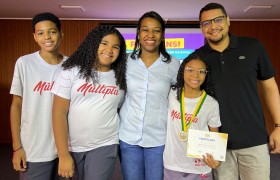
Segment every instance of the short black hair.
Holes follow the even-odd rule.
[[[34,33],[35,31],[35,25],[40,22],[43,21],[50,21],[54,23],[60,32],[61,30],[61,23],[59,19],[56,15],[53,14],[48,12],[43,12],[45,13],[40,13],[34,16],[32,20],[32,26]]]
[[[217,3],[210,3],[206,5],[200,10],[199,17],[200,22],[201,20],[201,14],[206,11],[216,9],[220,9],[227,18],[227,13],[225,9],[221,4]]]

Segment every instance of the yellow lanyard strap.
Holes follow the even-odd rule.
[[[186,123],[185,111],[184,98],[185,98],[184,95],[184,88],[182,88],[182,92],[180,102],[181,117],[182,129],[184,132],[188,132],[187,131],[193,120],[199,112],[205,99],[206,99],[207,94],[206,93],[203,89],[203,91],[202,95],[195,109],[189,122]]]

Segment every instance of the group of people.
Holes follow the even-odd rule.
[[[63,35],[58,17],[50,13],[41,13],[34,16],[32,23],[34,38],[40,47],[39,51],[19,58],[16,63],[10,92],[13,96],[10,115],[13,144],[13,168],[20,173],[20,180],[48,180],[70,178],[76,180],[108,180],[112,178],[117,157],[119,157],[124,180],[174,180],[187,179],[196,180],[227,179],[264,180],[269,179],[270,169],[269,153],[280,153],[280,100],[278,87],[274,78],[275,72],[262,44],[254,38],[237,37],[229,33],[230,20],[223,6],[216,3],[210,3],[201,9],[199,16],[200,26],[207,43],[184,59],[182,63],[167,52],[165,45],[165,22],[157,12],[151,11],[144,14],[138,21],[134,49],[130,54],[126,54],[125,40],[118,30],[111,26],[101,25],[92,30],[74,53],[68,58],[58,51]],[[201,159],[186,157],[187,147],[187,129],[228,133],[229,136],[225,162],[216,161],[211,154],[207,154]],[[269,137],[266,131],[261,103],[258,94],[257,82],[259,83],[265,100],[275,124],[275,128]],[[212,175],[211,169],[215,169]]]

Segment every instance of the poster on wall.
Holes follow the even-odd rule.
[[[166,28],[165,37],[165,45],[168,53],[177,58],[180,60],[182,60],[185,58],[196,49],[204,45],[204,37],[202,33],[201,32],[200,28]],[[133,51],[135,44],[136,31],[136,27],[134,28],[117,28],[122,34],[124,37],[126,41],[127,51],[128,53]]]

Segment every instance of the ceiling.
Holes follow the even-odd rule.
[[[137,20],[146,12],[152,10],[157,12],[167,21],[171,21],[198,20],[198,15],[201,8],[211,1],[205,0],[0,0],[0,19],[30,19],[36,14],[42,12],[51,12],[57,15],[61,19],[87,19],[98,20],[96,19],[105,20]],[[265,20],[280,21],[280,0],[216,0],[216,2],[221,3],[225,8],[231,20]],[[61,6],[67,7],[62,10]],[[244,12],[247,8],[248,10]]]

